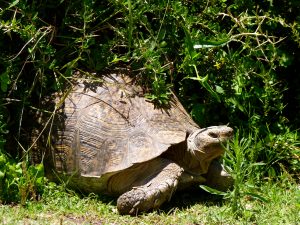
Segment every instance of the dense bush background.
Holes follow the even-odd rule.
[[[24,134],[25,112],[29,110],[38,110],[39,101],[50,93],[60,90],[77,70],[84,72],[99,72],[109,69],[122,68],[129,68],[132,74],[142,77],[141,81],[148,91],[147,98],[160,106],[168,103],[171,89],[175,91],[188,111],[201,126],[229,123],[249,143],[243,157],[246,165],[259,162],[261,166],[254,167],[248,178],[257,179],[264,177],[275,179],[285,172],[293,177],[299,177],[300,165],[299,137],[297,133],[300,123],[299,113],[300,107],[300,6],[299,0],[242,1],[234,0],[186,1],[172,0],[165,1],[97,0],[42,0],[6,1],[0,0],[0,112],[0,184],[5,192],[0,193],[3,199],[7,198],[11,183],[16,184],[20,192],[13,195],[17,198],[35,197],[29,184],[21,186],[20,177],[42,177],[41,168],[34,169],[28,165],[28,147],[23,143],[12,146],[11,141],[18,142]],[[44,183],[40,179],[36,186],[40,186]],[[14,158],[15,164],[8,158]]]

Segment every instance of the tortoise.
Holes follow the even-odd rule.
[[[117,73],[104,76],[99,83],[88,79],[78,79],[69,92],[62,97],[57,97],[56,103],[58,108],[55,121],[52,126],[52,142],[44,161],[48,173],[67,177],[72,185],[86,192],[103,193],[118,196],[117,203],[117,208],[120,214],[135,214],[159,208],[162,204],[170,199],[177,188],[183,189],[193,185],[204,184],[222,190],[229,188],[232,184],[232,179],[225,171],[217,159],[225,152],[221,144],[228,140],[233,134],[233,129],[225,125],[201,128],[194,122],[173,93],[168,107],[157,107],[145,98],[143,90],[136,80],[127,75]]]

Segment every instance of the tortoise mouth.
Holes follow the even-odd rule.
[[[187,137],[188,148],[193,151],[196,151],[207,152],[202,150],[208,146],[210,146],[219,147],[216,145],[221,145],[221,146],[229,140],[233,138],[233,129],[229,127],[225,126],[211,126],[213,127],[209,127],[200,129],[189,135],[188,139]]]
[[[218,144],[213,144],[209,146],[206,147],[204,153],[201,152],[202,160],[212,160],[219,157],[224,154],[225,150],[224,145],[220,144],[222,143],[216,143]]]

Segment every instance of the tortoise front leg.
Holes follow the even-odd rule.
[[[131,189],[120,196],[117,201],[117,207],[120,214],[129,214],[134,215],[140,212],[145,212],[150,210],[159,208],[164,202],[170,200],[173,193],[177,187],[179,178],[184,170],[181,167],[172,161],[167,159],[161,158],[156,158],[156,159],[143,163],[135,168],[135,175],[139,176],[136,181],[131,184]],[[127,176],[124,174],[125,178]]]
[[[208,186],[221,191],[225,191],[229,190],[233,187],[234,181],[234,180],[231,175],[226,172],[222,164],[217,160],[213,160],[211,163],[207,173],[206,175],[205,173],[206,181],[204,184]]]

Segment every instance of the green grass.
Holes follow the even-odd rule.
[[[171,201],[165,205],[161,210],[141,215],[137,217],[121,216],[116,212],[115,199],[97,196],[81,197],[74,193],[63,191],[60,186],[52,185],[47,189],[40,201],[29,201],[25,206],[17,205],[0,205],[0,224],[300,224],[300,186],[286,182],[275,184],[271,184],[266,182],[258,189],[268,201],[264,202],[245,196],[241,201],[241,215],[234,215],[229,201],[219,199],[200,190],[177,193]]]
[[[159,210],[134,217],[118,215],[115,198],[92,194],[85,197],[71,190],[66,189],[64,185],[57,185],[49,181],[39,190],[43,192],[38,201],[32,200],[39,194],[27,195],[20,204],[0,205],[0,224],[300,224],[300,186],[294,178],[288,171],[282,172],[277,176],[265,176],[263,170],[268,170],[268,163],[262,162],[257,162],[250,157],[254,155],[260,143],[250,135],[247,137],[237,130],[235,137],[226,147],[227,151],[224,160],[226,166],[235,180],[233,190],[222,194],[223,198],[219,195],[212,195],[197,187],[191,190],[175,193],[171,201],[165,204]],[[13,187],[19,187],[19,192],[23,193],[22,182]],[[31,176],[23,176],[23,179],[28,180]],[[27,175],[36,174],[27,170]],[[215,190],[210,190],[213,194]],[[244,138],[239,139],[240,135]]]
[[[298,3],[292,0],[276,1],[156,1],[151,2],[122,0],[116,1],[55,1],[16,1],[2,1],[0,9],[0,114],[0,224],[195,224],[300,224],[300,203],[299,184],[292,182],[292,177],[299,180],[300,162],[300,139],[298,133],[300,122],[298,113],[300,106],[299,72],[300,20]],[[115,199],[96,196],[81,197],[59,186],[44,186],[43,167],[28,165],[27,144],[23,139],[31,134],[26,124],[28,111],[45,112],[44,108],[40,109],[41,102],[54,92],[61,91],[72,78],[75,71],[102,73],[108,69],[130,68],[130,74],[141,76],[149,100],[159,104],[167,104],[173,89],[195,121],[203,127],[215,124],[229,123],[239,135],[235,140],[227,153],[227,163],[235,179],[234,190],[224,195],[228,200],[216,201],[214,196],[202,192],[198,194],[186,192],[177,195],[160,210],[137,217],[121,216],[116,213]],[[43,190],[41,201],[27,201]],[[21,203],[1,206],[1,200]],[[274,181],[279,176],[284,176],[278,180],[285,182]],[[9,145],[9,149],[5,149],[5,143]],[[273,181],[265,182],[266,177]]]

